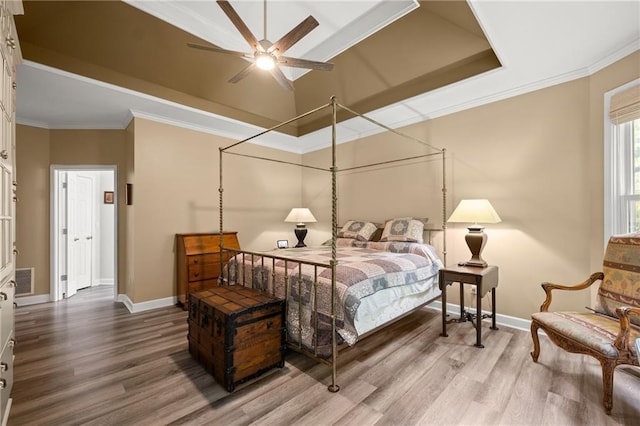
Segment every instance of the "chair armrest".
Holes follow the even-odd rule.
[[[619,319],[620,325],[620,330],[616,339],[614,343],[615,347],[620,351],[629,351],[630,345],[634,344],[630,340],[630,320],[629,316],[632,312],[640,317],[640,308],[627,306],[616,308],[616,313]]]
[[[542,287],[546,294],[546,298],[540,309],[541,312],[547,312],[550,305],[552,301],[552,290],[564,290],[571,291],[582,290],[587,288],[597,281],[603,279],[604,275],[602,272],[597,272],[592,274],[588,279],[583,282],[579,284],[573,285],[563,285],[550,283],[546,282],[541,284]]]

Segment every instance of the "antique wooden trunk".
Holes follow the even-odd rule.
[[[284,301],[250,288],[236,285],[217,287],[189,294],[189,317],[188,332],[189,348],[191,355],[201,363],[227,391],[232,392],[236,386],[261,375],[272,368],[284,366],[285,338]]]

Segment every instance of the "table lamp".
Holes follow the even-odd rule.
[[[296,248],[305,247],[304,239],[307,234],[307,229],[305,223],[317,222],[317,221],[308,208],[293,208],[285,219],[285,222],[292,222],[296,223],[296,227],[294,231],[298,241]]]
[[[481,254],[487,240],[487,236],[484,232],[484,227],[478,223],[499,223],[501,220],[497,213],[487,199],[471,199],[467,200],[461,200],[458,205],[449,218],[447,222],[458,223],[474,223],[468,227],[469,232],[465,237],[466,242],[472,254],[471,260],[460,264],[464,266],[483,267],[487,267],[487,262],[482,259]]]

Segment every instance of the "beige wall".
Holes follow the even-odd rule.
[[[219,147],[231,144],[233,140],[136,118],[134,133],[134,205],[128,208],[135,224],[132,245],[133,271],[129,272],[127,288],[134,288],[128,295],[134,303],[175,296],[175,233],[210,232],[219,230]],[[276,239],[287,238],[291,227],[282,222],[290,208],[300,203],[300,169],[295,167],[226,155],[224,161],[224,230],[237,231],[241,248],[253,250],[273,249]],[[250,153],[288,161],[300,161],[300,156],[250,145]]]
[[[433,144],[447,148],[448,215],[463,198],[488,198],[502,218],[502,224],[486,226],[489,240],[482,256],[489,262],[500,266],[500,286],[497,306],[499,313],[526,318],[540,305],[542,294],[537,284],[545,280],[578,280],[589,267],[587,223],[589,203],[585,177],[586,141],[588,118],[588,83],[586,78],[573,82],[418,124],[402,130],[408,134],[424,138]],[[378,221],[401,216],[427,216],[434,225],[442,226],[440,183],[441,165],[436,162],[418,161],[402,166],[386,166],[366,172],[347,174],[339,180],[340,220],[365,219]],[[414,143],[391,138],[385,134],[338,147],[341,162],[364,163],[386,158],[399,158],[411,154]],[[447,236],[448,266],[470,257],[464,240],[465,226],[450,223]],[[429,176],[430,167],[439,172]],[[307,157],[316,157],[322,154],[314,153]],[[578,306],[584,306],[584,301],[577,301]]]
[[[500,266],[500,284],[498,292],[497,309],[499,313],[527,319],[538,309],[544,298],[540,282],[578,283],[601,268],[603,249],[603,96],[605,92],[639,76],[640,53],[636,53],[592,76],[410,126],[401,131],[447,149],[448,215],[463,198],[489,198],[503,220],[500,224],[486,226],[489,241],[483,253],[485,260]],[[427,176],[427,161],[410,163],[407,167],[386,166],[367,172],[347,173],[339,178],[339,218],[342,223],[349,219],[383,220],[387,218],[407,215],[428,216],[438,227],[442,222],[434,205],[439,206],[439,182],[431,183],[438,175]],[[417,150],[410,142],[401,144],[385,133],[338,147],[339,166],[343,167],[405,155]],[[313,171],[305,171],[303,201],[310,204],[319,203],[326,212],[330,203],[330,187],[321,185],[325,179]],[[470,258],[464,241],[465,225],[449,224],[448,234],[448,265]],[[554,307],[580,310],[589,304],[589,292],[554,297]],[[318,164],[329,157],[328,149],[305,155],[304,162]],[[437,163],[432,163],[434,170],[442,170]]]
[[[487,226],[489,241],[483,255],[489,262],[501,266],[497,310],[502,314],[525,318],[538,309],[544,295],[538,284],[543,281],[575,283],[600,267],[604,244],[602,232],[603,188],[603,93],[640,76],[638,52],[591,76],[411,126],[402,131],[447,149],[448,210],[449,214],[461,198],[489,198],[501,216],[503,223]],[[136,118],[125,131],[51,131],[18,126],[18,245],[21,251],[17,267],[38,266],[36,293],[48,294],[49,224],[49,168],[51,164],[118,164],[119,172],[120,290],[136,303],[169,297],[175,294],[174,233],[218,231],[218,148],[232,142],[228,139]],[[299,205],[309,206],[320,222],[311,225],[307,243],[318,244],[329,236],[331,183],[329,173],[225,155],[224,185],[225,229],[238,231],[242,248],[256,250],[270,249],[278,238],[293,240],[292,225],[282,222],[291,207]],[[440,163],[434,158],[412,162],[404,167],[389,165],[369,171],[345,172],[339,179],[339,221],[360,217],[380,221],[399,215],[429,216],[433,225],[440,226]],[[404,144],[385,133],[339,146],[339,167],[422,153],[427,149],[413,143]],[[329,166],[327,150],[301,156],[249,145],[239,149],[282,160]],[[450,224],[448,232],[448,264],[470,257],[464,241],[465,226]],[[588,294],[557,298],[555,307],[580,309],[590,302]],[[124,183],[134,183],[134,206],[124,206]]]
[[[407,140],[399,136],[385,132],[368,138],[346,144],[338,145],[336,163],[339,170],[337,181],[338,197],[338,223],[342,224],[351,219],[365,219],[381,223],[390,218],[405,216],[428,217],[434,225],[441,227],[442,221],[442,163],[439,149],[429,148],[416,142]],[[310,207],[320,222],[317,226],[320,240],[330,238],[331,206],[331,173],[306,168],[303,172],[303,203]],[[304,155],[304,162],[309,165],[329,169],[331,165],[331,154],[329,148]],[[426,155],[433,154],[432,156],[400,163],[391,163],[366,169],[345,170],[349,168],[406,158]]]
[[[20,250],[17,267],[36,266],[36,294],[49,294],[49,219],[50,165],[97,165],[114,164],[118,165],[119,293],[125,294],[135,303],[175,296],[175,233],[209,232],[219,230],[219,188],[218,148],[234,142],[228,139],[144,120],[135,119],[124,131],[103,130],[85,131],[44,130],[26,126],[17,126],[19,201],[17,217],[17,239]],[[241,246],[246,249],[263,250],[273,248],[277,239],[293,239],[292,226],[283,221],[290,208],[300,204],[300,168],[269,162],[264,162],[226,155],[225,160],[225,230],[237,230]],[[301,156],[250,145],[248,150],[255,155],[299,163]],[[127,207],[124,196],[126,183],[133,183],[133,205]],[[248,148],[238,147],[235,152],[246,152]]]
[[[451,209],[463,198],[488,198],[501,216],[503,223],[487,226],[489,241],[483,256],[490,262],[500,266],[500,286],[497,307],[500,313],[525,318],[538,309],[544,298],[539,284],[544,281],[571,283],[581,281],[589,275],[589,226],[588,145],[588,80],[582,79],[435,120],[430,129],[431,139],[445,141],[450,154]],[[465,227],[458,224],[451,226],[449,242],[452,263],[469,257],[464,241]],[[570,298],[556,297],[555,308],[582,309],[588,302],[588,294],[584,293]]]
[[[124,164],[124,132],[119,130],[108,130],[104,131],[94,130],[47,130],[18,125],[16,130],[17,146],[17,174],[20,194],[17,206],[16,231],[16,240],[20,253],[17,259],[17,267],[35,267],[35,294],[48,294],[50,290],[50,183],[51,165],[116,165],[120,171]],[[122,235],[121,228],[118,233]]]
[[[17,268],[34,267],[34,286],[35,294],[50,294],[50,249],[49,231],[50,227],[49,214],[50,186],[50,134],[48,130],[18,125],[16,129],[17,150],[16,155],[16,173],[18,201],[16,205],[16,245],[19,251],[16,262]]]

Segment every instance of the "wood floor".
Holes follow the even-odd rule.
[[[186,336],[186,313],[175,306],[131,315],[123,305],[113,302],[112,287],[84,290],[65,302],[19,307],[16,311],[16,339],[13,399],[9,425],[159,425],[163,424],[268,425],[446,425],[640,425],[640,371],[629,368],[616,369],[613,412],[609,417],[603,413],[600,365],[588,357],[562,352],[542,337],[540,363],[534,364],[529,355],[532,345],[529,333],[502,327],[497,332],[484,328],[484,349],[474,348],[475,331],[469,323],[451,325],[448,338],[440,337],[440,315],[436,310],[424,309],[342,352],[338,378],[341,390],[333,395],[326,390],[331,370],[295,353],[288,354],[285,366],[229,395],[188,354]]]

